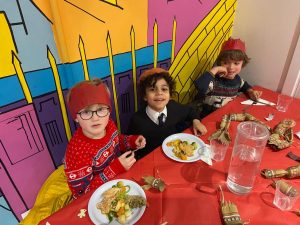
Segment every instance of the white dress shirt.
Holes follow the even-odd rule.
[[[163,113],[165,115],[163,119],[163,123],[164,122],[166,121],[167,113],[167,107],[165,106],[162,112],[158,112],[154,110],[148,106],[146,108],[146,113],[148,116],[154,123],[159,124],[159,123],[158,119],[159,115]]]

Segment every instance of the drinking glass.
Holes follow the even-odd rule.
[[[289,106],[292,101],[292,97],[291,97],[287,95],[279,94],[278,96],[276,108],[278,111],[285,112],[287,111]]]
[[[228,147],[228,145],[221,143],[219,140],[215,139],[211,139],[210,142],[210,146],[212,155],[212,159],[216,161],[223,161],[225,157]]]
[[[283,211],[287,211],[292,209],[295,203],[299,197],[299,190],[296,188],[294,186],[291,182],[286,182],[285,180],[284,184],[281,180],[277,181],[276,182],[276,187],[275,194],[273,202],[273,204],[281,210]],[[289,189],[285,188],[288,187],[289,187]]]

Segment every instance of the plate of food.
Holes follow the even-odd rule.
[[[88,205],[88,212],[89,216],[93,223],[97,225],[102,224],[127,225],[131,225],[135,223],[140,219],[143,214],[145,210],[146,204],[146,196],[144,190],[136,183],[130,180],[122,179],[116,179],[103,184],[99,188],[95,190],[90,199]]]
[[[201,139],[194,135],[185,133],[178,133],[170,136],[166,138],[163,142],[162,147],[163,151],[166,155],[167,156],[172,159],[179,162],[194,162],[201,159],[201,150],[205,148],[205,144]]]

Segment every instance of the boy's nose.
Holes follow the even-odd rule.
[[[162,92],[162,90],[158,89],[156,91],[157,94],[161,94]]]
[[[230,63],[228,67],[230,68],[230,69],[234,67],[234,64],[232,63]]]

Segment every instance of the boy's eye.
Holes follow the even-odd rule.
[[[163,93],[164,92],[168,92],[170,90],[167,88],[162,88]]]

